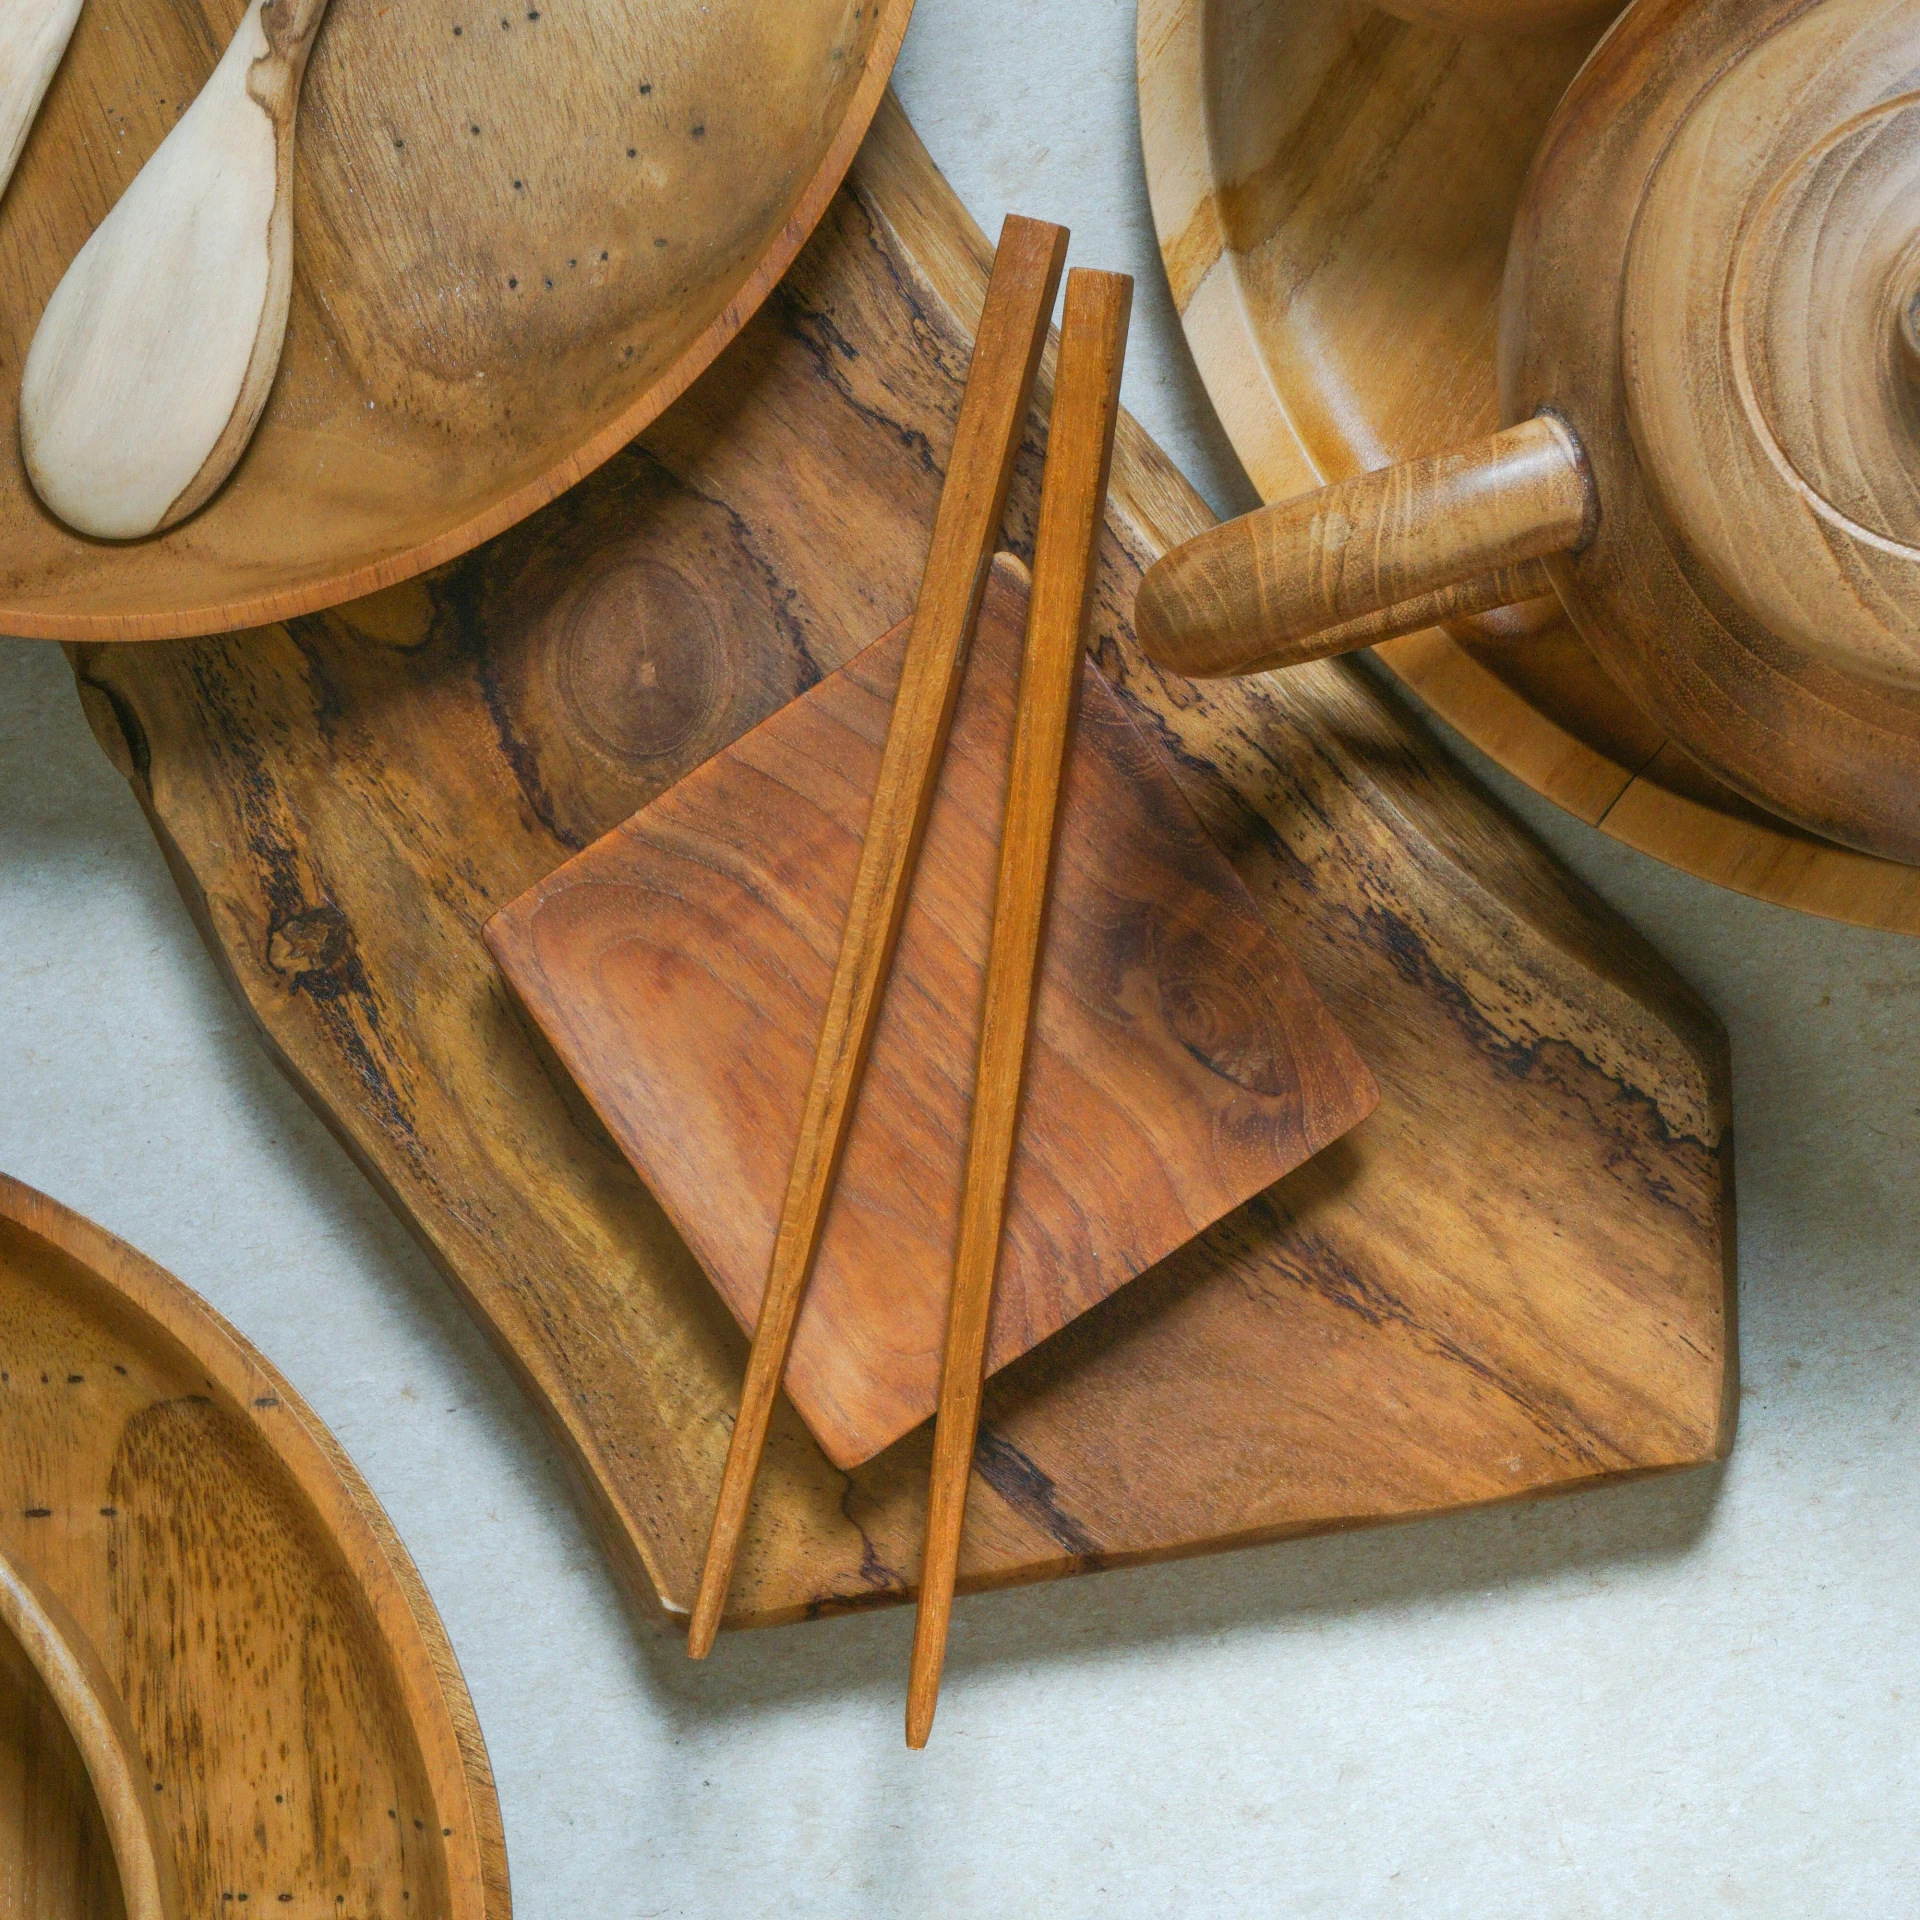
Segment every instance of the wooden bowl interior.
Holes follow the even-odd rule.
[[[203,512],[159,539],[119,546],[80,539],[39,507],[17,448],[18,372],[46,301],[73,256],[195,94],[244,11],[241,0],[89,0],[0,212],[0,259],[11,294],[0,313],[0,630],[70,638],[138,637],[244,624],[371,589],[467,547],[547,499],[637,431],[712,356],[786,262],[858,139],[903,31],[907,0],[594,0],[416,0],[405,6],[334,0],[307,75],[296,144],[296,282],[284,358],[259,431],[230,483]]]
[[[236,1911],[239,1893],[265,1912],[451,1914],[441,1815],[389,1651],[354,1572],[297,1481],[229,1394],[183,1346],[70,1254],[11,1218],[0,1218],[0,1547],[52,1586],[115,1680],[140,1742],[191,1915]],[[19,1860],[30,1884],[70,1886],[75,1905],[31,1908],[37,1917],[117,1912],[118,1882],[72,1786],[70,1766],[9,1662],[0,1657],[0,1780],[15,1766],[47,1770],[34,1790],[60,1817],[29,1819],[14,1851],[14,1798],[0,1790],[0,1912],[9,1917],[5,1874]]]

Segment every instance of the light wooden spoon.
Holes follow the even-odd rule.
[[[294,125],[304,68],[328,0],[254,0],[204,89],[76,257],[49,301],[26,359],[20,414],[22,452],[34,488],[52,512],[81,533],[112,539],[139,538],[177,523],[209,499],[233,469],[257,425],[281,355],[291,293]]]
[[[79,16],[83,0],[0,0],[0,195],[4,193],[32,125]]]

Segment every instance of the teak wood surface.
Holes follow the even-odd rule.
[[[441,1623],[392,1527],[332,1437],[267,1362],[179,1282],[98,1227],[0,1174],[0,1576],[12,1599],[0,1599],[0,1915],[9,1920],[187,1920],[248,1906],[315,1920],[346,1913],[503,1920],[510,1908],[500,1815],[480,1731]],[[114,1861],[138,1858],[141,1826],[158,1861],[155,1899],[127,1896]],[[64,1651],[31,1657],[35,1618]]]
[[[238,637],[73,652],[83,699],[104,748],[134,784],[193,910],[276,1056],[407,1220],[513,1363],[572,1464],[610,1555],[642,1600],[679,1619],[690,1604],[746,1342],[666,1216],[519,1017],[479,934],[486,918],[911,611],[989,252],[896,108],[887,106],[815,239],[710,377],[586,485],[452,569],[325,615]],[[1126,624],[1143,565],[1210,518],[1162,454],[1121,418],[1091,647],[1134,719],[1165,748],[1189,801],[1381,1083],[1382,1107],[1364,1126],[989,1383],[960,1585],[980,1587],[1477,1504],[1715,1459],[1731,1441],[1734,1400],[1729,1074],[1721,1029],[1655,953],[1467,782],[1359,669],[1333,662],[1264,681],[1193,684],[1145,668]],[[929,1448],[918,1434],[844,1475],[780,1406],[733,1592],[736,1625],[905,1598],[919,1554]],[[1028,447],[1009,503],[1008,542],[1028,553],[1039,457]]]
[[[1129,276],[1077,268],[1067,285],[1034,549],[1035,557],[1007,780],[936,1415],[926,1529],[906,1707],[906,1744],[923,1749],[931,1731],[944,1659],[979,1421],[997,1273],[1002,1261],[1011,1171],[1023,1114],[1043,945],[1048,933],[1062,806],[1091,620],[1133,290]],[[1369,1075],[1362,1077],[1351,1107],[1357,1119],[1378,1099]],[[1094,1162],[1102,1146],[1090,1128],[1082,1140],[1081,1163]]]
[[[859,1096],[944,758],[967,655],[998,539],[1066,253],[1068,233],[1057,225],[1009,214],[999,236],[874,783],[822,1018],[808,1024],[818,1036],[784,1193],[688,1638],[690,1655],[705,1658],[719,1630],[766,1437]],[[776,849],[787,839],[777,820],[769,837]]]
[[[264,416],[231,480],[204,510],[164,535],[124,546],[79,538],[33,496],[18,449],[18,373],[49,296],[74,258],[199,91],[244,13],[247,0],[88,0],[0,208],[0,263],[8,290],[0,340],[0,633],[74,640],[127,640],[244,628],[366,594],[466,551],[553,498],[625,444],[708,366],[792,260],[833,195],[883,94],[912,0],[601,0],[585,6],[470,7],[462,0],[333,7],[314,48],[300,101],[293,186],[294,288],[284,351]]]
[[[747,1329],[757,1325],[834,964],[908,635],[897,627],[490,920],[485,937],[544,1036]],[[1061,884],[991,1364],[1007,1365],[1357,1122],[1375,1103],[1370,1077],[1187,806],[1160,756],[1089,663]],[[1016,560],[995,563],[888,992],[784,1377],[789,1398],[835,1465],[855,1468],[925,1420],[935,1407],[1027,597]]]
[[[1361,0],[1141,0],[1137,36],[1142,137],[1155,222],[1176,305],[1209,394],[1256,489],[1271,502],[1392,462],[1439,452],[1499,426],[1494,337],[1502,274],[1523,180],[1548,119],[1606,22],[1603,16],[1559,35],[1514,38],[1411,25]],[[1920,932],[1920,873],[1791,827],[1716,781],[1625,697],[1550,602],[1391,641],[1377,655],[1445,719],[1526,784],[1617,839],[1704,878],[1804,911],[1896,930]]]

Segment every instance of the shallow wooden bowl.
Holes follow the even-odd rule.
[[[1141,0],[1138,41],[1142,136],[1154,218],[1175,301],[1207,391],[1256,488],[1268,500],[1459,443],[1500,424],[1494,372],[1497,308],[1510,231],[1528,164],[1553,109],[1606,23],[1602,18],[1558,34],[1516,40],[1410,24],[1362,0]],[[1787,905],[1869,925],[1920,932],[1920,873],[1837,846],[1762,812],[1707,773],[1627,700],[1551,603],[1451,631],[1432,630],[1378,648],[1379,657],[1454,727],[1526,784],[1616,838],[1699,876]]]
[[[239,0],[89,0],[0,212],[0,632],[61,639],[128,640],[228,630],[341,602],[461,553],[561,492],[653,420],[731,338],[790,261],[837,187],[885,87],[912,0],[488,0],[334,0],[306,80],[297,140],[295,288],[284,361],[256,437],[230,483],[201,513],[160,538],[118,546],[77,537],[46,512],[31,493],[17,447],[18,372],[46,301],[72,257],[193,97],[244,10]]]
[[[390,1523],[330,1434],[265,1360],[178,1281],[92,1223],[0,1174],[0,1915],[7,1920],[189,1920],[259,1911],[301,1920],[410,1915],[415,1920],[505,1920],[510,1907],[499,1806],[473,1709],[440,1621]]]

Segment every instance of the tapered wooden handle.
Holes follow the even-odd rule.
[[[775,1401],[837,1174],[937,781],[967,651],[996,545],[1069,239],[1065,228],[1009,214],[1002,227],[839,950],[688,1637],[690,1655],[705,1658],[720,1625]]]
[[[1545,592],[1550,584],[1539,560],[1581,546],[1591,535],[1597,512],[1586,460],[1572,431],[1555,416],[1543,414],[1468,447],[1356,477],[1222,524],[1166,553],[1147,573],[1136,598],[1136,635],[1150,659],[1194,678],[1245,674],[1309,661]]]
[[[126,1920],[183,1920],[184,1910],[169,1842],[161,1830],[154,1804],[154,1787],[129,1715],[96,1649],[58,1600],[25,1566],[0,1555],[0,1632],[15,1640],[56,1706],[79,1752],[101,1812],[117,1870]]]
[[[1060,794],[1081,680],[1115,431],[1133,281],[1125,275],[1081,270],[1069,275],[1035,549],[1033,580],[996,891],[952,1291],[935,1430],[926,1541],[909,1683],[906,1726],[909,1747],[925,1746],[937,1702],[981,1404],[986,1346],[1057,836]]]

